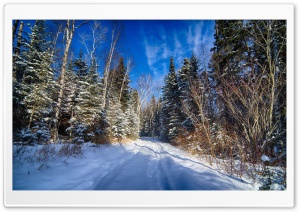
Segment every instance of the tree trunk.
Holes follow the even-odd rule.
[[[13,28],[13,32],[12,37],[14,41],[14,39],[15,35],[20,21],[18,20],[17,19],[14,23]]]
[[[58,136],[58,123],[61,107],[63,94],[64,92],[65,80],[65,76],[68,59],[69,50],[72,40],[75,27],[74,29],[74,27],[75,21],[70,22],[70,20],[68,20],[67,23],[67,25],[65,29],[66,37],[66,44],[64,53],[63,60],[60,77],[59,84],[59,89],[58,100],[57,105],[55,111],[54,134],[53,132],[53,142],[57,142]]]
[[[22,22],[21,21],[18,33],[17,44],[17,46],[15,50],[15,54],[18,55],[19,55],[21,46],[21,42],[23,30],[23,27],[24,23]]]
[[[103,79],[104,83],[103,84],[103,101],[101,107],[102,110],[105,109],[106,105],[108,82],[109,71],[110,69],[112,59],[115,49],[115,47],[119,38],[120,32],[117,32],[116,36],[115,33],[115,28],[114,26],[112,33],[111,43],[109,52],[108,57],[106,61],[104,73]]]

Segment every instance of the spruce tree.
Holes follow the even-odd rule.
[[[157,137],[158,139],[159,135],[159,134],[161,126],[160,119],[161,121],[160,117],[161,113],[161,99],[160,97],[156,103],[156,106],[154,111],[153,124],[153,137]]]
[[[22,97],[23,95],[22,102],[26,111],[27,128],[31,130],[34,133],[50,135],[50,126],[53,114],[53,101],[51,98],[54,91],[54,80],[53,71],[51,67],[52,61],[51,49],[50,48],[51,43],[47,39],[45,21],[40,20],[35,22],[34,26],[31,28],[31,32],[29,35],[30,42],[25,44],[28,51],[23,55],[26,66],[21,83]],[[37,136],[37,142],[47,142],[51,138],[48,136]]]
[[[114,75],[113,88],[115,93],[118,97],[119,101],[120,102],[122,106],[121,107],[123,111],[125,111],[128,105],[129,97],[129,77],[127,71],[127,69],[124,64],[124,59],[120,57],[118,66],[114,73]]]
[[[97,140],[101,139],[105,134],[106,122],[105,111],[102,111],[100,106],[103,99],[101,95],[102,90],[102,84],[98,78],[98,74],[96,71],[96,63],[94,60],[90,69],[82,59],[82,54],[80,53],[79,57],[74,62],[74,69],[78,76],[78,84],[76,98],[75,97],[74,117],[70,121],[71,126],[72,124],[72,129],[68,129],[73,131],[75,136],[75,134],[80,131],[79,140],[98,142]]]
[[[15,141],[18,136],[18,131],[19,131],[27,125],[27,121],[26,114],[27,114],[26,109],[23,103],[23,100],[25,96],[23,95],[22,86],[24,71],[26,69],[27,63],[25,59],[26,53],[27,55],[28,50],[27,45],[25,48],[25,43],[29,43],[31,41],[29,41],[24,37],[23,28],[24,23],[21,21],[18,31],[17,36],[16,34],[17,39],[13,40],[13,59],[12,57],[13,65],[13,119],[14,139]],[[15,26],[14,30],[17,30],[17,26]]]
[[[178,134],[180,125],[180,99],[179,94],[178,81],[177,76],[175,70],[174,62],[173,58],[170,58],[170,70],[168,75],[166,76],[165,81],[165,85],[163,88],[162,106],[161,117],[160,116],[161,120],[162,127],[160,133],[160,137],[162,140],[169,141],[174,141]]]
[[[126,132],[126,137],[132,139],[136,139],[139,137],[140,129],[139,131],[140,123],[140,119],[138,115],[136,109],[135,111],[136,106],[136,102],[134,94],[135,93],[131,91],[130,93],[130,97],[127,109],[126,108],[125,114],[127,121],[126,120],[127,125],[125,129],[126,129],[125,134]]]
[[[222,93],[225,87],[228,82],[233,83],[238,86],[239,82],[239,77],[243,70],[243,66],[247,64],[248,59],[251,56],[246,54],[247,44],[247,32],[244,27],[244,22],[239,20],[218,20],[215,24],[215,39],[211,63],[212,73],[212,77],[215,83],[215,89]],[[233,117],[227,105],[224,100],[218,96],[218,99],[220,111],[220,117],[224,124],[226,129],[230,130],[234,126],[236,122]]]

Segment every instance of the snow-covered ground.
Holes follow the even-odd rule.
[[[31,163],[25,161],[23,165],[19,165],[19,161],[14,161],[13,174],[13,189],[16,190],[250,190],[254,188],[249,183],[243,182],[239,179],[222,173],[218,170],[211,167],[201,160],[194,157],[175,147],[151,138],[142,138],[135,141],[124,144],[120,144],[104,145],[100,147],[95,147],[91,144],[83,144],[83,158],[78,158],[70,157],[66,161],[58,160],[53,158],[49,160],[47,164],[48,168],[39,171],[35,168],[39,166],[38,162]]]

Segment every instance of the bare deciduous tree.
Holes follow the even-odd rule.
[[[114,53],[115,53],[116,46],[119,40],[121,33],[121,28],[118,27],[115,23],[112,29],[111,36],[110,46],[108,55],[107,56],[104,69],[103,80],[103,101],[101,107],[103,109],[104,109],[106,105],[108,86],[108,81],[109,73],[111,66],[112,61]]]
[[[100,21],[94,21],[92,26],[90,28],[90,32],[87,34],[86,32],[82,33],[79,35],[81,40],[81,42],[85,48],[91,60],[91,63],[96,60],[96,52],[99,47],[100,47],[101,43],[105,40],[108,30],[107,28],[102,26]]]
[[[139,78],[137,83],[138,89],[139,87],[140,98],[140,102],[138,106],[138,111],[140,115],[140,113],[142,108],[146,102],[148,98],[151,94],[153,92],[151,92],[153,87],[153,83],[152,78],[150,74],[142,74]]]
[[[124,77],[122,81],[121,87],[118,100],[119,102],[121,101],[122,93],[123,91],[126,78],[128,77],[130,72],[133,68],[133,60],[132,58],[128,58],[127,60],[126,73],[124,76]]]

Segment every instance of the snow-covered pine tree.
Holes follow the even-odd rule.
[[[31,33],[29,34],[30,42],[24,44],[28,50],[24,55],[24,61],[26,64],[26,68],[24,71],[23,78],[21,83],[23,99],[23,104],[26,109],[27,115],[27,128],[40,134],[50,135],[50,126],[53,114],[53,101],[51,97],[54,90],[54,80],[53,71],[51,67],[52,59],[51,51],[50,47],[51,43],[47,40],[47,36],[45,24],[44,20],[37,20],[31,29]],[[51,138],[47,136],[39,136],[37,142],[46,142]]]
[[[70,64],[69,69],[66,70],[65,84],[61,106],[61,115],[60,120],[59,133],[63,135],[68,135],[70,140],[74,139],[73,138],[73,129],[75,110],[76,103],[76,99],[78,95],[78,75],[76,75],[72,69],[72,64]]]
[[[160,129],[159,137],[162,141],[166,141],[168,140],[169,124],[169,114],[168,114],[170,110],[170,93],[170,89],[169,80],[171,73],[175,72],[174,61],[172,57],[170,59],[170,69],[169,73],[165,78],[164,80],[165,84],[163,88],[162,89],[162,105],[160,117],[161,128]]]
[[[104,100],[104,99],[102,95],[103,88],[103,84],[102,80],[100,80],[97,70],[97,64],[95,59],[93,59],[88,76],[87,77],[87,81],[90,85],[88,89],[88,90],[90,94],[90,105],[89,103],[90,111],[89,109],[90,114],[93,119],[93,120],[90,125],[90,130],[89,135],[91,136],[91,140],[94,142],[99,143],[106,142],[107,133],[108,121],[106,115],[106,110],[101,110],[101,105]]]
[[[78,76],[78,81],[77,94],[75,100],[76,104],[74,108],[74,117],[69,121],[72,127],[68,129],[72,131],[75,137],[74,140],[100,142],[99,140],[105,136],[106,120],[104,111],[101,111],[101,107],[102,98],[101,93],[102,85],[98,77],[98,74],[96,70],[96,61],[93,61],[90,70],[82,58],[82,53],[80,53],[79,58],[76,59],[74,63],[74,69]]]
[[[114,87],[114,92],[118,95],[119,101],[120,102],[122,107],[121,107],[123,111],[125,111],[128,105],[129,99],[129,82],[130,82],[128,74],[127,69],[124,65],[124,59],[120,57],[119,62],[117,69],[115,71],[114,82],[113,89]]]
[[[153,137],[157,137],[158,139],[159,135],[159,134],[161,126],[160,120],[161,108],[161,99],[160,97],[156,103],[156,106],[154,111],[153,126]]]
[[[125,134],[126,132],[126,137],[130,139],[136,139],[139,137],[140,119],[137,113],[136,108],[136,104],[137,104],[135,100],[134,91],[130,91],[130,96],[127,109],[125,111],[125,115],[127,120],[127,124]]]
[[[120,109],[116,111],[117,116],[116,117],[115,122],[111,128],[112,129],[112,133],[113,137],[117,138],[118,141],[120,141],[124,138],[126,138],[126,131],[128,131],[127,127],[128,127],[127,123],[126,122],[126,117],[122,110]]]
[[[178,134],[180,123],[180,116],[179,118],[180,110],[180,106],[179,108],[180,102],[178,85],[178,81],[177,76],[175,70],[174,62],[173,58],[170,58],[170,69],[169,74],[166,76],[165,81],[165,85],[163,88],[162,106],[161,117],[161,123],[162,125],[160,133],[160,137],[162,140],[169,141],[174,141],[174,140]]]
[[[13,118],[14,140],[16,140],[18,136],[18,133],[16,133],[27,125],[26,120],[26,110],[23,104],[23,100],[24,96],[22,93],[22,86],[23,74],[27,64],[25,60],[24,59],[25,55],[28,50],[23,43],[28,42],[27,39],[26,40],[24,36],[23,29],[24,24],[21,20],[20,25],[18,29],[17,28],[19,22],[15,21],[14,29],[12,30],[15,30],[14,37],[17,37],[17,39],[13,39],[13,59],[12,57],[13,65]],[[18,31],[17,35],[15,35],[17,29]]]
[[[191,75],[192,68],[189,60],[187,59],[189,58],[184,58],[184,60],[183,67],[179,70],[178,77],[178,86],[180,99],[180,103],[181,103],[179,107],[180,107],[184,106],[181,104],[185,104],[185,108],[186,107],[190,108],[191,99],[190,98],[190,85],[192,80],[191,79],[195,77]],[[180,116],[180,120],[181,126],[183,126],[185,129],[190,130],[192,125],[191,122],[188,117],[185,113],[182,112],[178,115]],[[193,70],[193,74],[195,74],[194,72]],[[182,110],[180,111],[185,111],[183,110]]]
[[[156,109],[156,100],[154,95],[153,94],[150,100],[149,111],[149,136],[154,137],[154,116]]]
[[[184,64],[182,68],[179,72],[179,86],[180,98],[182,105],[179,106],[183,107],[185,107],[180,110],[184,111],[188,110],[196,115],[197,111],[194,111],[196,107],[195,102],[195,101],[192,100],[191,95],[191,86],[197,84],[198,76],[197,72],[198,70],[198,61],[196,57],[193,52],[190,61],[186,58],[184,60]],[[190,131],[194,129],[193,123],[192,122],[190,118],[186,113],[182,112],[180,115],[181,126],[186,130]]]
[[[121,108],[121,105],[117,98],[116,97],[111,99],[110,100],[107,105],[108,106],[107,113],[107,117],[109,125],[109,129],[108,130],[111,138],[117,138],[118,142],[119,141],[124,138],[126,138],[126,131],[127,133],[129,129],[127,129],[128,125],[127,122],[126,117]]]

